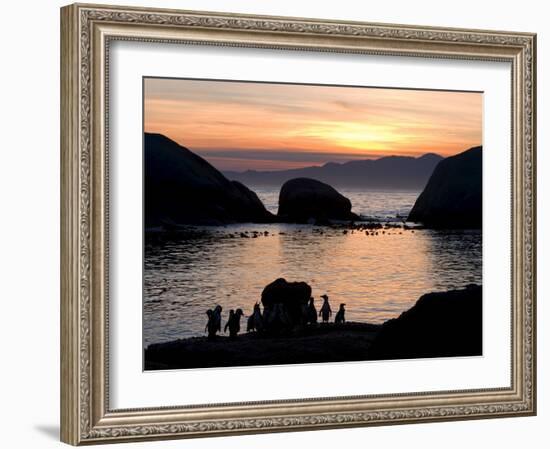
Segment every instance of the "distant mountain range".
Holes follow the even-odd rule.
[[[227,171],[223,173],[228,179],[238,181],[248,186],[280,186],[287,181],[294,178],[312,178],[337,187],[355,187],[381,189],[420,189],[424,188],[436,165],[444,158],[434,153],[429,153],[417,158],[402,156],[392,156],[371,160],[363,160],[340,163],[329,162],[321,166],[316,166],[294,169],[275,171],[262,171],[248,170],[243,172]]]

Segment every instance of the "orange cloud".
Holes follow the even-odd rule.
[[[215,150],[217,155],[210,161],[220,169],[280,169],[361,158],[378,157],[391,154],[419,156],[427,152],[435,152],[446,157],[482,143],[482,93],[371,88],[186,80],[146,78],[144,84],[144,131],[162,133],[200,154]],[[242,156],[248,151],[255,155],[262,151],[277,151],[277,159],[258,157],[234,157],[237,148]],[[315,153],[315,158],[304,157],[309,153]]]

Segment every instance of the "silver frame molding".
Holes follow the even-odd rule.
[[[61,440],[74,445],[98,443],[333,428],[531,415],[536,414],[536,310],[536,209],[535,170],[536,35],[528,33],[459,29],[215,13],[77,4],[61,8]],[[462,59],[511,62],[512,71],[512,106],[511,129],[512,157],[512,343],[512,371],[510,388],[331,398],[307,398],[288,401],[273,401],[124,410],[113,410],[109,408],[108,357],[108,100],[108,57],[110,41],[121,40],[294,50]]]

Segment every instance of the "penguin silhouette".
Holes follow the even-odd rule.
[[[343,302],[340,306],[338,311],[335,317],[335,324],[341,324],[345,323],[345,305]]]
[[[222,308],[220,305],[216,305],[212,314],[213,332],[215,336],[216,332],[221,332],[221,323],[222,319],[221,318]]]
[[[213,311],[214,310],[211,309],[207,310],[206,314],[208,318],[205,328],[205,332],[207,332],[208,336],[208,338],[213,338],[215,335],[213,319]]]
[[[230,338],[235,338],[240,330],[240,319],[243,315],[243,311],[240,308],[235,311],[232,308],[230,311],[228,320],[224,328],[225,333],[229,327],[229,334]]]
[[[322,317],[322,322],[327,324],[329,320],[331,315],[332,315],[332,311],[328,300],[329,299],[327,295],[321,295],[321,296],[324,300],[323,304],[318,315]]]
[[[253,309],[253,313],[249,317],[247,323],[247,332],[254,331],[260,332],[263,328],[263,321],[260,309],[259,303],[256,303]]]
[[[307,311],[307,322],[312,324],[316,324],[317,322],[317,312],[314,303],[314,299],[315,298],[311,297],[308,304]]]

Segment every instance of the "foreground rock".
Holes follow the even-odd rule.
[[[412,308],[402,314],[396,319],[390,320],[384,323],[369,352],[369,359],[403,359],[433,357],[471,356],[482,355],[482,287],[474,285],[462,290],[457,290],[440,293],[430,293],[422,296]]]
[[[352,205],[350,200],[342,195],[331,186],[322,182],[308,178],[295,178],[284,183],[280,190],[278,216],[282,221],[304,223],[308,222],[323,223],[333,220],[359,220],[358,216],[351,212]]]
[[[399,317],[380,325],[361,323],[332,324],[302,327],[296,331],[279,335],[256,333],[243,334],[232,340],[227,337],[220,337],[210,340],[205,337],[192,338],[151,345],[145,350],[145,370],[242,366],[326,362],[466,356],[482,355],[482,290],[480,286],[472,286],[466,289],[423,295],[414,306]]]
[[[312,292],[311,286],[304,282],[287,282],[284,278],[280,278],[266,286],[262,292],[261,301],[264,308],[263,317],[264,327],[266,331],[276,333],[293,330],[298,326],[305,324],[306,308]]]
[[[145,222],[146,227],[192,224],[214,225],[235,222],[270,222],[275,218],[264,206],[255,193],[237,181],[230,181],[204,159],[161,134],[144,134]]]
[[[482,225],[482,146],[472,148],[455,156],[444,159],[437,165],[426,186],[416,202],[408,217],[408,221],[423,223],[426,227],[439,228],[449,228],[453,229],[468,228],[480,229]]]

